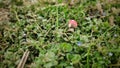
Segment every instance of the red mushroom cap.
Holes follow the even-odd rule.
[[[68,26],[70,28],[76,28],[78,24],[77,23],[75,20],[70,20]]]

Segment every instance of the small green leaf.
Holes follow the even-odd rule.
[[[72,58],[72,56],[69,52],[66,56],[66,57],[69,62]]]
[[[47,68],[51,68],[53,66],[57,65],[59,63],[56,61],[52,61],[43,65],[45,66],[43,67]]]
[[[50,52],[46,53],[43,60],[46,62],[49,62],[55,60],[55,54],[53,52]]]
[[[68,52],[72,51],[72,46],[70,44],[66,43],[62,43],[60,46],[61,48],[64,52]]]
[[[72,66],[68,66],[65,68],[75,68]]]
[[[74,57],[71,59],[71,60],[73,64],[75,64],[79,62],[81,58],[80,55],[76,54],[72,56]]]

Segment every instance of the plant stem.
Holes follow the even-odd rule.
[[[58,6],[56,6],[57,17],[56,20],[56,26],[58,30]],[[58,2],[57,3],[58,5]]]

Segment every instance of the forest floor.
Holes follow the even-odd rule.
[[[3,1],[1,0],[0,3],[0,68],[14,68],[18,67],[19,68],[23,67],[28,68],[110,68],[108,67],[115,68],[119,68],[120,66],[120,1],[118,0],[99,0],[101,1],[93,0],[75,0],[75,2],[69,2],[70,0],[67,2],[60,0],[57,2],[53,0],[49,1],[41,0],[34,0],[30,2],[29,1],[27,2],[19,0],[15,0],[15,1],[12,0],[8,2],[7,0]],[[71,31],[68,25],[69,20],[74,20],[77,22],[78,26]]]

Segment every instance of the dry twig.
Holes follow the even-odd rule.
[[[23,55],[21,60],[18,65],[17,68],[24,68],[24,66],[26,62],[30,52],[27,50],[26,50]]]

